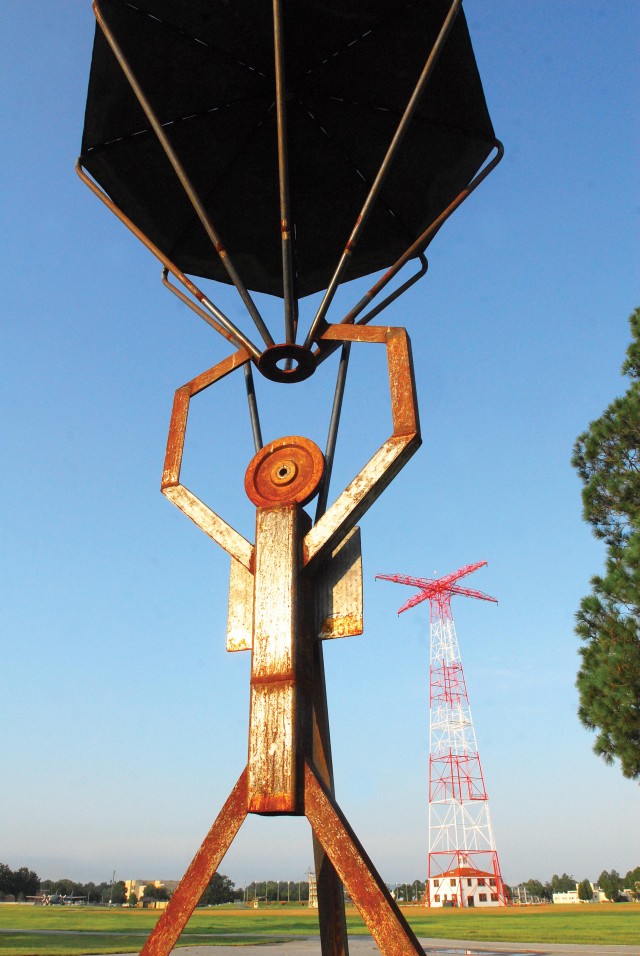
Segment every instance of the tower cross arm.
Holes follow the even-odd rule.
[[[461,587],[454,585],[447,589],[451,595],[460,595],[483,600],[489,601],[494,603],[498,603],[498,599],[479,590]]]
[[[455,594],[497,603],[497,598],[488,595],[481,591],[460,586],[456,582],[478,569],[486,565],[487,561],[481,561],[463,567],[440,578],[420,578],[398,574],[382,574],[376,575],[376,579],[386,580],[419,588],[419,593],[415,594],[398,610],[398,614],[426,600],[446,605]]]

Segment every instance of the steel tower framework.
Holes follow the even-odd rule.
[[[490,893],[500,905],[506,905],[508,900],[501,874],[483,775],[451,606],[452,596],[461,595],[497,603],[497,599],[477,590],[462,587],[456,582],[487,564],[483,561],[463,567],[439,579],[426,579],[400,575],[376,575],[381,579],[420,588],[399,610],[399,614],[427,599],[430,605],[430,723],[428,876],[425,902],[429,907],[434,901],[434,880],[448,879],[456,905],[468,906],[480,881],[482,886],[488,880]]]

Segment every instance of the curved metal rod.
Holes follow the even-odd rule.
[[[446,221],[484,180],[489,175],[502,159],[504,155],[504,146],[497,138],[492,145],[497,154],[476,175],[469,185],[463,189],[449,205],[381,277],[348,313],[344,317],[338,324],[353,324],[356,317],[368,303],[372,301],[411,258],[418,256],[422,259],[426,247]],[[358,324],[364,324],[389,304],[425,273],[424,264],[422,269],[407,283],[400,287],[398,294],[390,296],[364,317],[358,320]],[[322,347],[315,353],[319,363],[336,349]]]
[[[349,361],[351,345],[350,341],[342,344],[342,350],[338,370],[331,416],[325,453],[325,467],[319,488],[315,519],[316,524],[326,511],[327,503],[336,445]]]
[[[366,297],[369,302],[377,295],[411,258],[422,254],[444,223],[453,213],[484,180],[500,162],[504,155],[504,145],[497,139],[492,143],[497,155],[480,170],[473,179],[417,239],[372,287]],[[360,302],[342,319],[340,324],[351,324],[360,310]]]
[[[357,324],[367,324],[382,311],[390,305],[427,273],[429,265],[424,253],[420,253],[418,257],[420,262],[420,269],[393,292],[388,295],[384,300],[358,320]],[[356,317],[369,302],[374,298],[375,294],[371,294],[371,289],[350,312],[342,321],[343,324],[349,324],[353,323]]]
[[[135,225],[97,184],[93,181],[82,167],[81,158],[77,159],[75,169],[80,179],[100,200],[161,263],[166,270],[170,273],[216,318],[218,322],[226,331],[222,335],[245,348],[256,361],[260,358],[260,351],[228,317],[210,301],[206,295]]]
[[[163,285],[212,328],[233,344],[239,344],[233,336],[211,316],[201,308],[179,289],[171,284],[167,278],[169,271],[165,266],[162,271],[162,281]]]
[[[452,0],[449,11],[445,19],[391,142],[350,236],[305,340],[305,346],[309,347],[316,338],[340,282],[349,264],[353,252],[376,201],[381,188],[419,103],[421,97],[434,69],[445,42],[462,5],[462,0]]]
[[[114,35],[105,20],[98,0],[93,0],[93,8],[96,19],[120,66],[175,172],[228,275],[239,294],[266,345],[273,345],[274,341],[247,288],[240,278],[228,253],[184,169],[149,101],[143,91]]]
[[[389,295],[373,309],[355,323],[354,319],[373,298],[374,294],[371,289],[339,324],[352,324],[365,325],[389,306],[428,272],[428,262],[423,253],[419,257],[421,264],[420,269]],[[338,348],[337,344],[322,342],[313,353],[319,365]]]
[[[256,453],[261,450],[263,444],[256,397],[251,364],[244,364],[244,374],[253,439]],[[164,286],[175,295],[196,314],[234,345],[234,338],[220,326],[205,312],[191,300],[180,290],[175,287],[168,281],[167,275],[168,269],[163,269],[162,281]]]

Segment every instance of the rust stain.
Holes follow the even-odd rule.
[[[256,454],[250,463],[245,476],[245,490],[252,503],[261,508],[276,507],[281,505],[306,504],[315,493],[324,469],[324,457],[317,445],[309,439],[297,435],[277,439],[267,445]]]
[[[362,633],[362,617],[358,614],[337,614],[332,616],[326,617],[320,626],[319,635],[320,639],[330,639],[356,635]]]

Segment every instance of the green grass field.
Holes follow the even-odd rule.
[[[632,945],[640,940],[640,904],[601,904],[592,906],[554,906],[477,911],[461,910],[428,911],[418,907],[408,907],[403,911],[418,937],[532,943],[578,943]],[[38,907],[22,905],[2,905],[0,909],[0,956],[75,956],[92,953],[137,952],[159,916],[158,911],[75,907]],[[257,910],[232,907],[197,910],[180,939],[181,944],[225,945],[268,942],[288,936],[318,934],[317,912],[293,906],[287,907],[272,906]],[[366,927],[355,909],[346,911],[350,934],[366,934]]]

